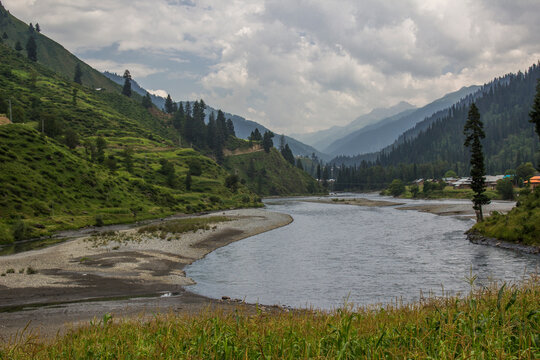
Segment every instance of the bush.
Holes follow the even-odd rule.
[[[396,197],[404,193],[405,191],[405,186],[402,181],[398,179],[394,179],[388,188],[389,193],[393,196]]]
[[[503,200],[513,200],[514,198],[514,193],[512,181],[509,179],[502,179],[497,181],[496,189],[497,191],[501,196]]]
[[[24,239],[27,237],[28,229],[27,225],[21,220],[19,220],[14,224],[13,229],[13,237],[15,241],[19,241]]]
[[[103,217],[102,215],[96,215],[95,218],[95,226],[100,227],[104,226],[104,222]]]

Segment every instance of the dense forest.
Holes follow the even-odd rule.
[[[441,178],[449,169],[461,176],[468,176],[470,152],[463,146],[464,140],[463,129],[470,103],[475,102],[479,109],[484,126],[486,137],[483,142],[487,174],[500,174],[525,162],[532,162],[537,165],[540,159],[534,158],[538,151],[538,143],[534,129],[529,122],[529,112],[532,104],[537,82],[540,77],[540,66],[535,64],[524,73],[510,74],[485,85],[480,93],[470,96],[450,108],[448,114],[437,119],[428,118],[416,126],[425,128],[425,122],[430,124],[423,130],[419,131],[416,137],[411,136],[378,153],[355,158],[337,157],[332,163],[332,173],[336,179],[334,190],[359,190],[376,189],[384,187],[394,179],[409,181],[419,178]]]

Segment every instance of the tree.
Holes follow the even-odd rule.
[[[33,34],[35,30],[35,29],[32,23],[30,23],[28,29],[29,33]]]
[[[191,174],[188,172],[185,179],[185,186],[187,191],[189,191],[191,190],[192,180]]]
[[[131,173],[133,172],[133,154],[134,152],[132,147],[131,146],[127,146],[122,152],[122,156],[124,160],[124,167],[125,165],[127,171]]]
[[[147,92],[145,96],[143,97],[142,102],[142,106],[148,109],[152,107],[152,101],[149,93]]]
[[[174,187],[175,183],[175,171],[174,164],[166,159],[162,159],[160,162],[161,166],[160,172],[166,176],[167,183],[170,187]]]
[[[171,94],[168,94],[165,102],[164,109],[166,113],[171,114],[174,112],[173,109],[173,101],[170,95]]]
[[[35,28],[36,32],[41,33],[41,29],[39,23],[36,23]]]
[[[540,137],[540,79],[537,79],[536,93],[531,111],[529,113],[530,118],[530,122],[535,124],[535,129],[538,136]]]
[[[82,72],[81,68],[80,63],[77,63],[75,67],[74,76],[74,82],[78,84],[82,85]]]
[[[514,198],[513,184],[511,179],[507,178],[505,179],[501,179],[497,181],[496,190],[501,196],[503,200],[513,200]]]
[[[105,150],[107,147],[107,141],[101,135],[97,137],[96,142],[96,148],[97,150],[96,155],[96,159],[99,163],[103,163],[105,159]]]
[[[471,187],[474,192],[473,201],[473,208],[476,213],[477,221],[479,222],[483,221],[482,205],[488,204],[491,202],[485,193],[485,170],[481,139],[485,138],[485,134],[483,128],[483,124],[480,119],[480,114],[474,102],[470,106],[466,123],[463,130],[465,137],[464,147],[470,147],[471,157],[470,162],[471,168],[470,172],[471,178]]]
[[[131,80],[132,78],[130,73],[129,70],[126,69],[123,76],[124,80],[124,86],[123,84],[122,94],[128,97],[131,97],[132,92],[131,85]]]
[[[515,172],[519,182],[521,183],[524,181],[526,181],[536,173],[536,171],[532,163],[531,162],[527,162],[520,165],[516,168],[516,172]]]
[[[196,158],[193,158],[189,163],[189,174],[193,175],[194,176],[200,176],[202,173],[202,166],[200,160]]]
[[[281,151],[282,156],[292,165],[294,166],[295,164],[295,159],[293,154],[288,144],[285,144],[282,150]]]
[[[3,32],[2,37],[5,41],[6,40],[9,38],[6,32]]]
[[[411,185],[409,189],[411,193],[413,198],[415,198],[417,197],[419,192],[419,188],[418,184],[414,183],[416,184]]]
[[[296,162],[296,167],[301,170],[305,170],[304,169],[302,162],[300,158],[298,158]]]
[[[444,175],[444,178],[456,178],[457,176],[456,172],[452,170],[448,170]]]
[[[272,139],[274,136],[273,132],[270,131],[266,131],[263,136],[263,139],[262,144],[265,152],[268,153],[269,153],[273,145],[273,143]]]
[[[76,132],[69,128],[65,132],[64,137],[64,141],[67,147],[71,149],[72,149],[76,148],[79,144],[79,138]]]
[[[228,136],[236,136],[235,131],[234,125],[231,119],[229,118],[226,123],[227,133]]]
[[[394,179],[388,188],[390,194],[394,197],[396,197],[404,193],[405,191],[405,186],[403,182],[399,179]]]
[[[239,179],[238,175],[234,174],[227,176],[225,180],[225,186],[229,188],[232,192],[236,192],[238,188],[239,184]]]
[[[249,137],[249,140],[256,141],[260,141],[262,140],[262,136],[258,128],[254,128],[256,129],[252,131]]]
[[[15,50],[19,52],[22,50],[23,50],[23,48],[20,42],[21,41],[17,41],[15,45]]]
[[[32,61],[37,62],[37,46],[35,41],[34,36],[30,36],[27,42],[26,46],[27,54],[28,58]]]

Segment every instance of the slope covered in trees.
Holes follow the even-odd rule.
[[[538,141],[533,127],[529,122],[529,113],[535,92],[536,83],[540,75],[540,67],[536,64],[529,68],[527,72],[507,75],[484,86],[481,93],[468,97],[450,108],[447,116],[439,118],[429,117],[416,126],[421,127],[426,123],[430,124],[413,139],[407,139],[388,148],[382,152],[363,157],[349,158],[343,157],[334,159],[332,164],[339,166],[345,164],[337,171],[338,189],[362,189],[386,187],[395,177],[408,182],[418,178],[441,178],[447,170],[454,170],[459,176],[468,176],[470,168],[468,150],[463,147],[464,138],[463,129],[470,103],[474,100],[479,110],[484,126],[486,137],[483,141],[483,148],[486,161],[486,173],[491,174],[501,174],[526,162],[538,163],[539,159],[534,158],[538,151]]]

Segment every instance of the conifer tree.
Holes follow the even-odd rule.
[[[480,119],[480,114],[476,106],[473,102],[470,107],[464,129],[465,140],[464,144],[466,147],[470,147],[471,155],[470,163],[471,167],[470,173],[471,177],[471,186],[474,192],[473,200],[473,208],[476,213],[477,221],[479,222],[483,221],[482,205],[488,204],[491,202],[485,193],[485,174],[484,157],[482,149],[481,139],[485,138],[485,134],[483,128],[483,124]]]
[[[9,38],[6,32],[3,32],[2,38],[5,40],[7,40]]]
[[[282,156],[292,165],[294,166],[295,164],[295,159],[293,154],[288,144],[285,144],[282,149],[281,152]]]
[[[41,29],[39,23],[36,23],[35,28],[36,32],[40,33],[41,31]]]
[[[226,123],[227,132],[227,136],[236,136],[235,131],[234,125],[231,119],[229,118]]]
[[[274,137],[274,133],[270,131],[266,131],[263,136],[262,144],[265,152],[268,153],[269,153],[271,148],[272,148],[273,144],[272,138]]]
[[[143,97],[142,102],[142,106],[148,109],[152,107],[152,101],[149,93],[147,92],[145,96]]]
[[[37,46],[35,40],[33,36],[29,36],[31,37],[29,38],[26,45],[27,55],[30,60],[36,62],[37,60]]]
[[[33,34],[35,30],[33,25],[34,24],[30,23],[28,28],[29,32],[29,33]]]
[[[78,84],[82,85],[82,72],[81,68],[80,63],[77,63],[75,67],[74,76],[74,82]]]
[[[535,128],[536,132],[540,138],[540,79],[537,79],[536,93],[531,111],[529,113],[530,118],[530,122],[535,124]]]
[[[173,113],[173,102],[171,97],[170,94],[168,94],[165,103],[165,112],[169,114]]]
[[[122,93],[124,95],[128,97],[131,97],[132,90],[131,89],[131,76],[129,70],[126,69],[124,73],[123,77],[125,81],[124,82]]]
[[[17,41],[15,45],[15,50],[19,52],[23,49],[22,45],[21,45],[20,41]]]

